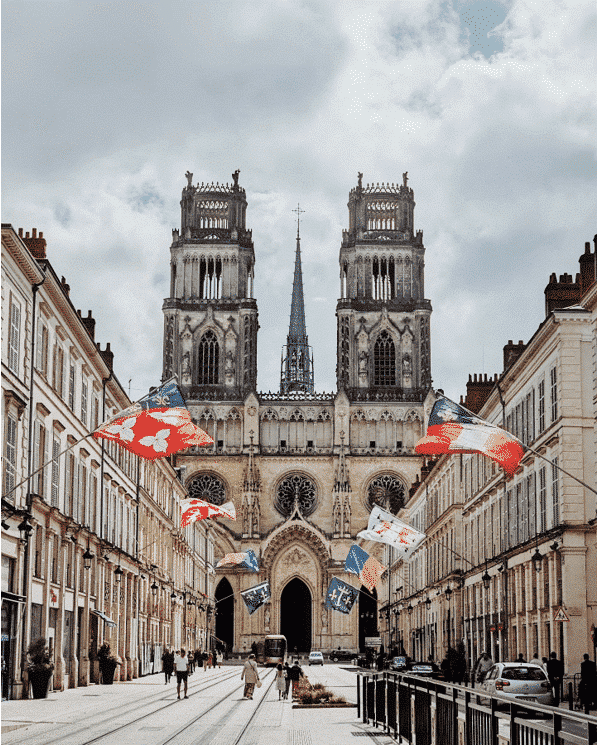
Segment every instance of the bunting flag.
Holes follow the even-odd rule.
[[[225,555],[216,565],[217,568],[227,565],[234,565],[240,568],[248,569],[254,572],[259,572],[259,565],[258,560],[253,550],[249,549],[247,552],[239,553],[230,553]]]
[[[212,438],[193,423],[175,379],[172,378],[157,389],[114,416],[95,430],[92,435],[98,439],[102,438],[114,441],[128,450],[148,460],[162,458],[192,446],[203,446],[214,443]]]
[[[349,614],[358,595],[359,591],[351,585],[335,577],[330,582],[327,592],[325,605],[329,608],[345,614]]]
[[[183,528],[196,521],[219,516],[224,516],[231,520],[236,520],[236,513],[234,503],[231,501],[219,506],[210,503],[199,499],[185,499],[182,503],[181,527]]]
[[[353,544],[346,558],[345,565],[345,570],[358,576],[364,586],[371,592],[375,588],[386,568],[376,559],[368,554],[365,550],[355,544]]]
[[[264,581],[264,582],[245,590],[240,593],[244,601],[250,615],[251,615],[268,600],[270,599],[271,595],[269,581]]]
[[[369,516],[368,528],[358,533],[356,537],[366,540],[371,540],[388,544],[397,550],[400,554],[406,555],[415,549],[427,536],[400,520],[389,512],[375,504]]]
[[[415,444],[416,452],[427,455],[437,455],[447,453],[480,453],[496,461],[510,476],[516,471],[524,453],[524,446],[521,441],[501,428],[478,417],[460,405],[444,397],[439,397],[435,403],[430,414],[426,435]]]

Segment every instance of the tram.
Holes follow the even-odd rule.
[[[286,661],[287,645],[286,637],[282,635],[266,635],[264,641],[264,645],[263,658],[265,666],[274,666],[280,663],[282,664]]]

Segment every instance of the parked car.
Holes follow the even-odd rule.
[[[503,662],[492,665],[480,686],[482,690],[492,694],[499,694],[514,699],[549,705],[553,704],[553,695],[551,686],[544,670],[541,666],[527,663]]]
[[[323,656],[321,652],[317,651],[312,651],[309,655],[309,660],[308,662],[309,666],[314,665],[321,664],[323,667],[324,661]]]
[[[345,661],[350,661],[357,657],[357,653],[349,650],[338,649],[332,651],[329,656],[329,657],[332,662]]]
[[[407,660],[406,656],[396,656],[390,659],[389,665],[389,669],[393,671],[405,672],[407,668]]]
[[[428,677],[443,680],[444,676],[438,665],[432,662],[421,662],[411,661],[403,672],[413,675]]]

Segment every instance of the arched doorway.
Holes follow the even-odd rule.
[[[215,634],[218,639],[226,645],[226,650],[231,652],[234,642],[234,606],[233,591],[229,581],[224,577],[217,586],[215,593],[215,597],[217,604],[217,609],[215,623]]]
[[[281,618],[280,631],[287,639],[289,653],[300,652],[307,652],[311,651],[312,633],[312,603],[311,592],[305,583],[298,578],[294,578],[286,586],[282,592],[280,604],[280,614]]]
[[[372,594],[366,587],[361,586],[359,596],[358,613],[359,611],[359,648],[361,652],[366,651],[365,638],[370,637],[378,636],[377,613],[377,594],[375,588]]]

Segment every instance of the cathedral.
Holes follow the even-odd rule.
[[[251,229],[247,228],[247,197],[236,170],[230,184],[193,184],[190,171],[181,198],[181,225],[172,234],[170,297],[164,301],[164,379],[176,375],[193,420],[213,437],[214,446],[190,449],[174,457],[190,495],[218,505],[233,500],[238,519],[212,521],[218,561],[225,553],[253,550],[259,560],[259,574],[228,566],[216,570],[213,590],[218,603],[214,634],[234,652],[244,652],[268,634],[285,634],[290,650],[364,649],[366,637],[378,635],[377,597],[344,570],[344,560],[358,532],[366,527],[370,510],[377,503],[395,513],[402,507],[421,467],[413,446],[423,433],[423,406],[430,389],[430,301],[424,297],[424,249],[422,231],[414,229],[414,195],[405,172],[401,184],[363,184],[361,172],[348,200],[348,227],[342,232],[339,256],[339,296],[337,302],[337,393],[317,394],[313,377],[313,361],[305,321],[298,219],[290,323],[283,351],[279,394],[257,392],[258,304],[254,295],[255,253]],[[332,611],[325,607],[327,586],[334,575],[363,591],[350,615]],[[270,581],[271,599],[250,616],[239,592],[266,580]]]

